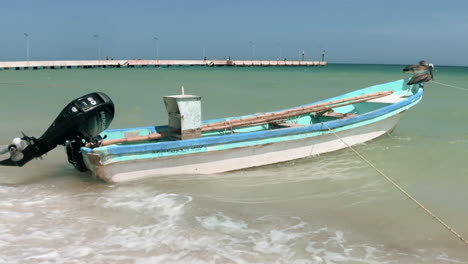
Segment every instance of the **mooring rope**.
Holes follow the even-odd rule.
[[[434,81],[431,82],[435,83],[449,87],[461,90],[468,91],[468,89],[456,86],[451,85],[438,82]]]
[[[363,160],[367,163],[388,181],[408,198],[415,203],[421,208],[429,215],[437,221],[458,238],[468,246],[468,241],[459,234],[451,227],[447,224],[439,217],[437,216],[417,200],[406,191],[393,180],[388,176],[384,173],[371,162],[367,159],[350,145],[347,143],[334,131],[325,123],[321,123],[332,133]]]

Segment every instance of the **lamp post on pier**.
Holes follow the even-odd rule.
[[[156,37],[153,37],[154,42],[155,46],[155,59],[158,60],[159,56],[159,42],[158,44],[159,38],[155,36]]]
[[[29,51],[30,49],[29,48],[30,44],[29,35],[28,33],[24,33],[24,35],[26,38],[26,58],[28,62],[30,60]]]
[[[279,55],[278,60],[281,60],[282,56],[282,47],[280,42],[277,42],[277,44],[279,48]]]
[[[92,37],[96,38],[97,42],[97,60],[100,60],[101,56],[101,43],[100,36],[97,34],[96,34]]]
[[[249,41],[249,45],[251,49],[251,60],[254,60],[255,56],[255,42],[251,41]]]

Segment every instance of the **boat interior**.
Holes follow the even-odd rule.
[[[329,105],[318,110],[302,112],[298,114],[284,115],[279,115],[278,118],[266,119],[261,118],[265,113],[222,119],[201,121],[201,137],[219,136],[221,135],[243,133],[305,126],[337,120],[351,118],[380,109],[386,106],[397,103],[416,93],[418,89],[404,84],[403,79],[398,83],[392,82],[359,90],[333,98],[311,104],[298,107],[301,108],[308,107],[338,100],[341,103]],[[171,129],[167,126],[157,126],[155,127],[146,127],[123,129],[115,129],[104,131],[103,134],[109,139],[115,139],[147,135],[155,133],[170,133]],[[164,136],[155,140],[151,140],[152,143],[180,140],[178,137]],[[236,122],[242,119],[256,119],[258,116],[258,121],[248,122]],[[346,100],[355,97],[363,97],[363,99],[357,100]],[[376,96],[367,96],[373,93],[382,93],[382,95]],[[149,141],[141,141],[137,144],[147,143]],[[281,110],[284,111],[293,110],[297,108]],[[280,111],[267,113],[268,114],[280,112]]]

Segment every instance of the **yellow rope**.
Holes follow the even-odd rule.
[[[456,86],[446,84],[434,81],[431,82],[435,83],[449,87],[450,87],[461,90],[468,91],[468,89]]]
[[[468,241],[459,234],[451,227],[447,224],[441,219],[433,213],[422,204],[413,197],[388,176],[379,169],[350,145],[345,142],[338,134],[331,129],[330,128],[326,123],[321,123],[326,126],[328,130],[332,133],[339,139],[349,148],[354,152],[363,160],[367,163],[373,168],[388,181],[407,197],[421,208],[428,214],[442,225],[453,234],[458,237],[461,241],[468,245]]]

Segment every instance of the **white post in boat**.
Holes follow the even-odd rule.
[[[170,136],[181,139],[189,139],[201,137],[201,97],[194,95],[186,95],[183,86],[181,95],[163,96],[169,120],[168,123]]]

